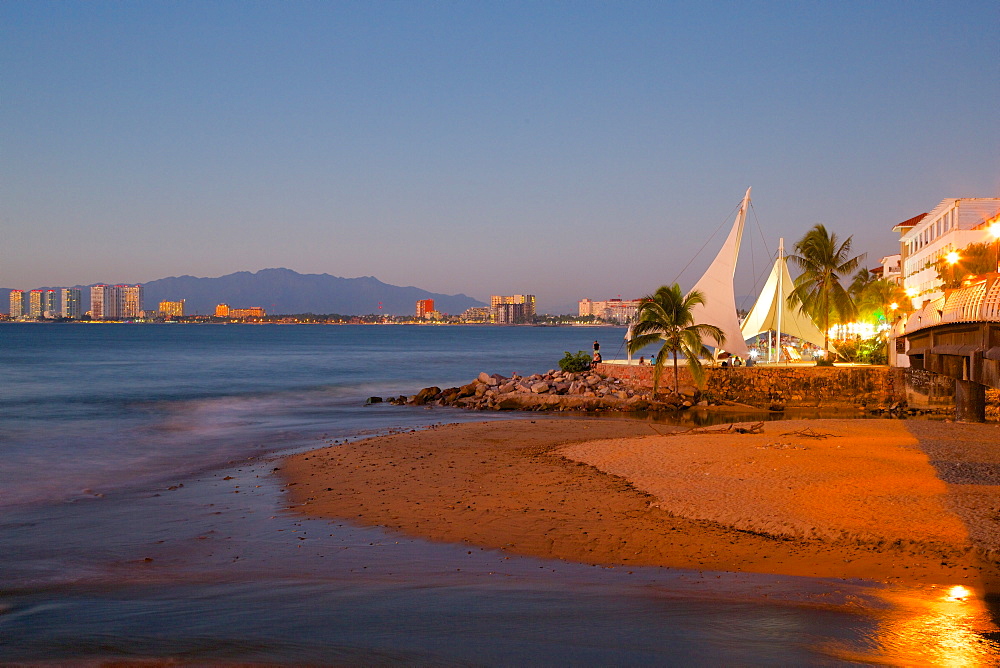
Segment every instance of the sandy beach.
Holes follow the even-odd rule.
[[[342,444],[288,458],[282,469],[296,510],[314,516],[348,519],[438,541],[460,542],[527,555],[611,566],[647,565],[694,569],[862,579],[891,583],[960,584],[991,592],[1000,591],[996,554],[1000,541],[1000,454],[994,446],[1000,436],[999,426],[888,420],[813,420],[764,423],[761,433],[700,433],[638,420],[569,418],[506,421],[443,426]]]

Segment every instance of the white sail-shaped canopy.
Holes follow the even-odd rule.
[[[694,323],[715,325],[721,329],[725,337],[725,344],[721,345],[713,339],[706,340],[707,344],[720,348],[736,356],[747,357],[748,351],[738,320],[734,290],[735,269],[741,241],[746,214],[749,206],[751,189],[748,188],[729,235],[713,262],[692,289],[700,291],[704,297],[705,303],[693,309]]]
[[[814,344],[821,348],[824,344],[824,336],[809,317],[798,308],[787,308],[788,298],[794,287],[793,283],[787,268],[787,261],[784,256],[782,244],[776,261],[760,295],[742,325],[742,335],[746,340],[765,332],[774,331],[790,335]]]

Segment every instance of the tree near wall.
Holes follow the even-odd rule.
[[[846,277],[856,270],[866,254],[851,257],[852,236],[841,242],[836,235],[828,232],[823,224],[816,224],[794,246],[796,254],[788,256],[802,272],[794,281],[795,285],[789,298],[789,306],[799,308],[811,317],[824,334],[824,350],[829,350],[829,331],[831,324],[850,321],[856,317],[857,310],[853,300],[842,282]]]
[[[963,280],[969,276],[995,272],[997,268],[997,251],[994,243],[984,242],[982,243],[973,243],[957,252],[958,258],[957,262],[951,264],[945,256],[938,260],[935,266],[939,277],[945,289],[959,288]]]
[[[725,336],[718,326],[694,322],[693,307],[706,303],[701,291],[693,291],[684,296],[678,284],[669,286],[661,286],[654,294],[643,297],[637,313],[637,321],[633,327],[632,336],[628,343],[629,352],[634,353],[647,346],[662,341],[660,349],[656,355],[653,371],[653,394],[658,391],[662,370],[668,356],[673,360],[674,394],[679,392],[678,356],[684,357],[696,383],[701,385],[705,379],[700,357],[711,357],[711,352],[703,342],[703,338],[709,337],[715,339],[722,346],[725,342]]]

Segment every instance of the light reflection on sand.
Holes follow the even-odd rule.
[[[960,585],[950,586],[930,586],[920,588],[888,588],[878,593],[888,606],[881,611],[866,610],[877,618],[878,624],[869,642],[870,646],[860,650],[847,647],[837,642],[826,643],[819,649],[837,658],[852,661],[896,665],[925,665],[954,667],[1000,665],[1000,643],[984,635],[996,633],[997,629],[979,593]]]

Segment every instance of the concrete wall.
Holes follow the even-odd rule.
[[[713,400],[731,401],[765,408],[775,404],[798,406],[866,405],[871,408],[888,406],[906,400],[904,369],[877,366],[865,367],[785,367],[755,366],[751,367],[714,368],[706,367],[703,393]],[[600,364],[597,370],[599,374],[621,378],[636,387],[652,388],[652,367]],[[671,392],[673,385],[673,368],[667,365],[663,370],[660,386],[660,392]],[[694,384],[689,371],[682,365],[679,370],[679,384],[690,389]]]

